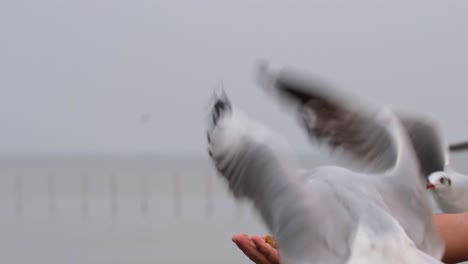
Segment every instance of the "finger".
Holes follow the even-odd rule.
[[[269,263],[278,264],[280,263],[280,258],[279,254],[277,250],[267,243],[265,241],[263,237],[255,236],[254,235],[251,239],[254,243],[259,251],[264,255],[269,262]]]
[[[269,260],[259,251],[258,250],[255,246],[251,246],[249,243],[245,243],[239,242],[237,245],[242,252],[253,262],[257,264],[271,264]]]
[[[248,242],[249,243],[253,246],[255,247],[255,244],[251,241],[250,237],[246,234],[237,234],[232,237],[232,241],[237,244],[237,242],[246,243]]]
[[[243,235],[235,235],[232,240],[245,255],[252,261],[257,264],[271,264],[271,262],[258,250],[253,242],[248,238]]]

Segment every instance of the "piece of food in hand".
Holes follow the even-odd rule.
[[[272,236],[268,235],[266,236],[265,237],[265,242],[267,243],[274,248],[277,249],[277,243],[276,241]]]

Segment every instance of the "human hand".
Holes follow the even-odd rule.
[[[276,244],[272,243],[273,246],[266,242],[271,238],[268,236],[254,236],[250,237],[246,235],[242,234],[238,234],[234,236],[233,235],[232,240],[246,256],[256,264],[280,264],[280,257],[277,248]]]

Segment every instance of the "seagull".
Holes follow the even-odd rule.
[[[455,145],[449,145],[444,139],[445,137],[440,125],[433,116],[429,114],[399,109],[393,109],[394,114],[398,117],[403,127],[406,131],[412,144],[419,162],[421,174],[426,177],[427,182],[426,187],[432,194],[437,205],[442,212],[447,213],[459,213],[468,212],[468,176],[455,171],[450,163],[450,157],[449,152],[455,150],[463,149],[467,143],[462,143]],[[293,80],[291,72],[287,73],[283,72],[282,77],[277,77],[284,83],[281,85],[294,86],[299,84],[290,81]],[[367,162],[366,155],[360,155],[357,153],[351,157],[356,163]],[[322,86],[321,89],[326,89],[326,84],[315,81],[313,84],[315,88]],[[308,134],[313,141],[316,137],[316,133],[313,132]],[[266,67],[264,63],[260,63],[261,67]],[[373,167],[371,161],[368,169]]]
[[[450,147],[445,140],[441,127],[433,117],[419,113],[400,113],[397,114],[407,130],[413,145],[419,158],[425,160],[425,166],[421,166],[422,171],[427,177],[427,188],[432,194],[436,203],[441,211],[445,213],[459,213],[468,212],[468,175],[461,174],[455,170],[450,162]],[[427,135],[422,141],[422,135]]]
[[[292,264],[326,263],[441,263],[444,246],[432,223],[430,207],[415,153],[399,120],[388,108],[378,107],[371,110],[345,104],[343,93],[312,89],[301,91],[292,87],[280,86],[278,76],[261,70],[262,77],[268,77],[270,90],[276,90],[280,99],[286,99],[298,106],[300,119],[310,132],[319,140],[332,148],[339,146],[351,154],[365,156],[373,173],[356,172],[342,167],[326,166],[316,167],[308,172],[309,177],[303,177],[298,173],[299,163],[287,141],[260,123],[250,118],[231,102],[224,90],[215,92],[208,115],[207,135],[208,151],[214,166],[225,181],[232,195],[238,199],[246,199],[251,201],[267,227],[278,240],[282,263]]]

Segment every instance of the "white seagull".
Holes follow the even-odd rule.
[[[436,120],[422,114],[405,114],[397,113],[402,121],[408,133],[419,158],[425,160],[425,166],[421,167],[423,172],[427,177],[427,188],[432,194],[440,210],[445,213],[459,213],[468,212],[468,176],[455,171],[450,163],[449,146],[444,139],[441,127]],[[422,134],[430,136],[431,140],[422,140]]]
[[[300,83],[294,87],[282,86],[281,81],[285,75],[264,70],[260,71],[265,86],[276,91],[281,99],[290,99],[291,104],[298,106],[301,119],[310,134],[331,147],[340,147],[350,154],[363,156],[374,173],[355,172],[345,168],[328,166],[318,167],[310,171],[306,181],[298,173],[299,166],[289,146],[281,137],[259,123],[249,118],[229,100],[224,92],[215,94],[209,115],[208,136],[209,153],[219,173],[227,182],[231,193],[237,198],[250,199],[272,234],[278,239],[282,263],[290,264],[325,263],[441,263],[444,246],[432,223],[431,211],[418,161],[408,137],[398,118],[387,108],[357,107],[353,104],[345,103],[342,92],[320,89]],[[292,77],[289,81],[298,80]]]

